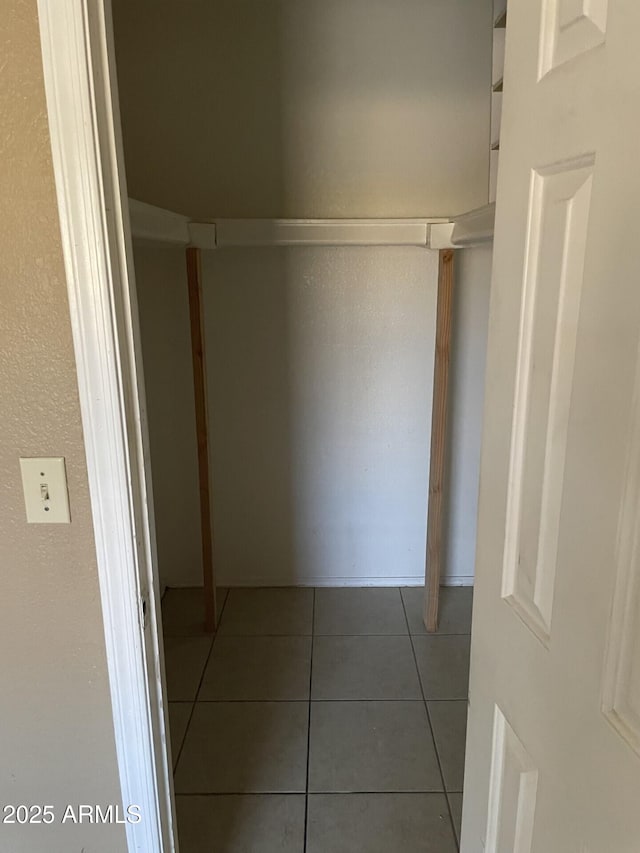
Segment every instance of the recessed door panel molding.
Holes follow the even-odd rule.
[[[540,43],[539,79],[555,68],[591,50],[605,41],[607,22],[608,0],[546,0],[543,4]]]
[[[494,724],[486,844],[485,853],[531,853],[538,779],[538,771],[531,757],[497,704],[494,710]]]
[[[572,161],[532,171],[529,204],[529,219],[521,311],[504,553],[502,594],[532,631],[546,644],[550,637],[566,447],[578,321],[586,246],[594,156],[589,154]]]
[[[630,746],[640,755],[640,506],[640,357],[636,373],[633,422],[630,433],[626,479],[622,500],[618,533],[618,550],[616,564],[616,583],[609,629],[609,639],[605,669],[603,697],[603,710],[607,718]]]

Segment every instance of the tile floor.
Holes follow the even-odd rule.
[[[421,619],[421,588],[343,588],[339,589],[267,588],[219,590],[220,625],[216,636],[203,634],[201,624],[202,590],[168,590],[163,599],[165,654],[179,834],[182,853],[413,853],[455,853],[458,847],[463,781],[472,590],[467,588],[442,589],[440,632],[427,636]]]

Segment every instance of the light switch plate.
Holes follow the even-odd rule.
[[[69,502],[64,457],[51,457],[47,458],[20,458],[20,463],[27,520],[28,523],[70,523]]]

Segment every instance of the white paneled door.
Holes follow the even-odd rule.
[[[462,853],[639,853],[640,845],[640,227],[640,2],[633,0],[509,0],[481,479]]]

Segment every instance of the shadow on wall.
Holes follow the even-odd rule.
[[[129,191],[131,196],[196,218],[289,217],[399,217],[449,215],[485,204],[487,194],[492,8],[489,0],[205,0],[113,0],[116,48]]]
[[[445,215],[484,204],[487,193],[492,0],[188,0],[113,0],[117,59],[129,193],[132,197],[201,219],[245,217],[399,217]],[[203,257],[205,295],[216,546],[220,583],[421,583],[424,571],[437,255],[418,248],[368,248],[223,249]],[[154,414],[150,419],[156,509],[163,503],[171,523],[158,522],[161,565],[172,565],[171,585],[199,584],[191,499],[180,501],[178,457],[187,445],[176,437],[180,406],[172,405],[161,363],[172,362],[168,335],[157,341],[162,358],[144,357],[151,411],[155,392],[166,423],[161,441],[174,456],[171,475],[159,450],[154,453]],[[149,291],[147,328],[160,309],[158,289]]]
[[[136,245],[134,249],[136,288],[139,311],[149,436],[159,577],[162,586],[201,586],[203,578],[195,411],[185,253],[183,248]]]
[[[447,455],[445,472],[443,558],[447,581],[471,585],[474,574],[483,413],[491,273],[493,246],[487,245],[456,252],[456,264],[449,386],[447,440]]]
[[[204,254],[204,273],[210,417],[213,453],[216,544],[222,583],[419,583],[424,573],[437,262],[437,253],[415,248],[304,248],[229,249]]]

